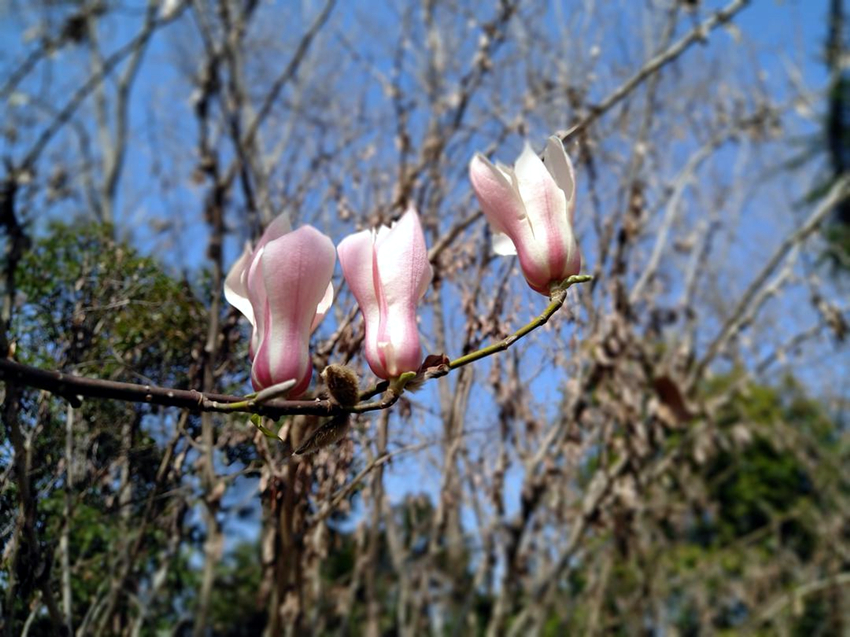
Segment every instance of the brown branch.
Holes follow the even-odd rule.
[[[601,504],[610,493],[612,485],[625,471],[629,466],[629,456],[619,458],[610,468],[598,470],[581,504],[581,513],[572,524],[567,543],[555,559],[551,561],[548,568],[542,569],[532,585],[531,593],[534,599],[543,600],[554,590],[581,544],[583,538],[593,519],[597,517]],[[526,606],[516,617],[508,634],[513,637],[522,633],[532,607]]]
[[[850,196],[850,179],[841,179],[835,183],[828,193],[802,225],[794,232],[785,238],[759,273],[746,289],[719,332],[706,349],[706,353],[696,366],[689,381],[691,385],[701,379],[710,364],[721,352],[727,343],[742,328],[743,320],[751,310],[755,300],[759,297],[758,293],[776,269],[791,252],[794,247],[801,244],[820,227],[820,225],[834,209],[836,205]]]
[[[429,251],[429,260],[432,264],[436,264],[442,252],[452,244],[462,232],[483,216],[483,213],[479,210],[466,217],[457,223],[437,241]]]
[[[45,370],[6,359],[0,359],[0,380],[16,386],[25,386],[46,391],[63,398],[76,407],[81,404],[79,397],[115,400],[181,408],[196,412],[245,413],[259,414],[275,419],[288,415],[309,415],[329,417],[345,413],[361,413],[389,408],[396,403],[402,391],[388,383],[380,400],[344,408],[329,400],[274,400],[264,401],[257,397],[251,398],[207,392],[166,388],[153,385],[144,385],[71,375],[61,372]]]
[[[75,401],[77,396],[100,399],[107,399],[181,408],[199,412],[236,412],[255,413],[273,418],[285,415],[301,414],[323,416],[333,416],[343,411],[328,400],[308,401],[287,401],[277,400],[259,404],[240,396],[226,395],[208,392],[167,388],[151,385],[143,385],[76,376],[60,372],[44,370],[7,359],[0,359],[0,379],[12,385],[21,385],[43,390],[64,398],[70,402]],[[241,408],[232,408],[231,403],[243,403]]]
[[[335,0],[328,0],[308,30],[301,39],[290,61],[279,76],[275,80],[265,98],[257,114],[248,125],[241,143],[241,148],[250,148],[257,137],[260,127],[271,111],[281,92],[285,87],[296,75],[302,63],[310,49],[312,43],[327,21],[335,5]],[[223,182],[229,186],[239,173],[241,160],[238,155],[230,165],[223,178]]]
[[[396,456],[419,451],[436,443],[429,441],[427,442],[410,445],[391,451],[384,451],[367,464],[358,474],[347,483],[332,494],[310,521],[311,526],[326,519],[335,511],[340,503],[354,492],[363,481],[371,472],[389,462]]]
[[[26,154],[20,164],[23,170],[31,170],[41,153],[57,132],[69,121],[80,105],[115,69],[128,56],[134,53],[139,47],[143,47],[156,30],[174,20],[178,13],[165,19],[147,21],[139,33],[128,42],[105,59],[99,71],[94,73],[75,91],[54,120],[39,136],[35,143]]]

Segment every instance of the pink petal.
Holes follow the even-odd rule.
[[[290,396],[298,396],[308,387],[312,371],[309,349],[310,328],[316,314],[317,307],[325,296],[332,277],[335,261],[335,250],[329,238],[310,226],[303,226],[297,230],[268,241],[259,257],[261,274],[266,296],[266,306],[263,336],[255,357],[252,376],[256,388],[266,387],[294,378],[298,383],[290,392]]]
[[[534,236],[534,247],[526,246],[524,272],[529,279],[536,284],[555,278],[565,268],[568,255],[565,246],[565,237],[572,235],[568,217],[565,194],[558,186],[552,176],[536,153],[527,144],[517,161],[515,168],[519,191],[525,206]]]
[[[413,302],[415,304],[425,293],[431,281],[433,274],[428,257],[428,251],[418,215],[415,209],[411,207],[376,245],[378,256],[378,266],[385,297],[388,304]]]
[[[551,283],[558,282],[579,271],[581,259],[572,228],[575,203],[575,181],[574,170],[559,138],[551,137],[544,152],[545,165],[527,143],[513,170],[507,167],[495,166],[480,154],[475,156],[470,164],[470,178],[478,199],[494,233],[494,248],[498,254],[510,254],[509,239],[516,251],[524,275],[531,288],[548,296]]]
[[[374,373],[381,378],[387,378],[387,372],[381,360],[377,345],[378,333],[380,322],[379,281],[377,290],[373,264],[375,250],[373,232],[366,230],[348,236],[338,245],[337,250],[344,277],[356,300],[364,317],[365,337],[364,347],[366,359]]]
[[[411,207],[391,229],[383,227],[376,233],[361,232],[348,237],[337,247],[344,275],[364,315],[365,329],[365,356],[373,372],[381,378],[395,377],[404,372],[417,370],[421,362],[421,352],[415,307],[431,282],[432,272],[419,219],[415,210]]]
[[[257,248],[261,247],[269,242],[281,237],[286,234],[291,232],[291,222],[287,213],[283,212],[273,219],[266,228],[258,243]]]
[[[382,314],[377,346],[383,351],[386,369],[390,376],[397,376],[404,372],[417,370],[421,362],[421,351],[416,314],[416,306],[430,284],[433,274],[428,258],[427,248],[418,215],[415,209],[410,208],[392,228],[386,237],[377,247],[377,271],[382,287],[385,309]]]
[[[291,231],[291,225],[288,214],[284,212],[279,215],[267,226],[255,248],[250,262],[247,266],[243,279],[248,292],[248,296],[251,301],[255,320],[255,324],[250,349],[252,356],[259,350],[266,332],[265,325],[268,314],[266,295],[266,287],[263,280],[262,271],[260,266],[265,248],[267,244],[284,236]]]
[[[527,225],[526,210],[517,192],[508,177],[481,154],[476,154],[470,163],[469,172],[473,188],[478,198],[483,211],[495,232],[505,234],[514,239],[522,233],[520,228],[521,224]]]

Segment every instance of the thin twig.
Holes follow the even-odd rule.
[[[565,301],[568,288],[577,283],[589,282],[593,277],[589,275],[577,275],[570,277],[564,282],[554,287],[549,304],[544,312],[512,334],[504,339],[486,347],[464,355],[453,360],[421,370],[417,376],[412,382],[416,385],[433,378],[438,378],[446,375],[453,370],[507,349],[515,342],[546,323]],[[382,392],[386,391],[389,386],[389,381],[382,381],[369,387],[360,394],[360,400],[366,400]]]
[[[574,284],[588,282],[593,278],[588,275],[577,275],[570,277],[563,283],[555,287],[550,298],[551,300],[544,312],[515,332],[501,341],[455,359],[448,364],[448,368],[453,370],[507,349],[515,342],[548,322],[552,315],[562,307],[565,301],[567,290]]]
[[[167,18],[148,21],[136,36],[105,59],[100,70],[92,74],[73,94],[54,120],[39,136],[35,143],[28,151],[19,165],[24,169],[31,169],[46,146],[54,136],[71,118],[79,106],[108,76],[124,59],[146,43],[156,29],[175,20],[179,12]]]
[[[569,565],[592,519],[596,517],[603,501],[610,492],[612,485],[625,471],[629,466],[629,456],[623,456],[609,468],[599,470],[590,485],[581,505],[581,513],[572,524],[567,544],[547,569],[543,570],[533,584],[532,598],[542,600],[561,579],[563,572]],[[527,617],[532,608],[530,606],[523,609],[513,622],[509,635],[514,636],[522,633]]]
[[[364,467],[361,471],[344,486],[335,492],[311,521],[311,526],[316,523],[321,522],[334,512],[339,504],[353,492],[370,472],[387,463],[395,457],[402,454],[415,452],[426,448],[434,444],[434,442],[424,442],[418,444],[406,446],[392,451],[381,454]]]
[[[664,51],[653,57],[629,79],[612,92],[604,99],[590,109],[590,113],[566,131],[557,133],[564,143],[587,128],[656,72],[664,66],[675,60],[694,44],[705,41],[709,32],[727,23],[739,12],[749,4],[751,0],[735,0],[716,12]]]
[[[740,297],[740,300],[723,325],[720,331],[707,348],[705,355],[696,367],[690,380],[691,384],[700,379],[710,364],[723,348],[730,337],[737,332],[753,303],[758,297],[758,292],[782,261],[792,252],[792,248],[807,239],[820,225],[834,209],[836,205],[847,198],[850,193],[850,180],[845,178],[837,181],[827,195],[798,230],[785,238],[759,273]]]

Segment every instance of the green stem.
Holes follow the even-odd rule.
[[[260,391],[245,396],[244,400],[237,402],[221,404],[216,402],[217,410],[225,413],[245,411],[251,411],[258,406],[280,397],[285,397],[286,393],[295,386],[296,380],[287,380],[287,381],[268,387]]]
[[[449,369],[456,369],[496,353],[507,349],[515,342],[546,323],[552,315],[560,309],[565,302],[567,290],[574,284],[588,282],[593,278],[589,275],[575,275],[558,284],[553,285],[550,295],[550,303],[540,315],[506,338],[493,344],[455,359],[448,364]]]
[[[409,371],[402,374],[398,377],[392,380],[390,386],[390,391],[400,394],[403,392],[406,384],[417,376],[416,372]]]

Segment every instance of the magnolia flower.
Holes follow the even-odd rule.
[[[312,365],[309,353],[309,337],[324,317],[333,300],[333,287],[331,281],[336,259],[333,243],[329,238],[311,226],[305,226],[291,232],[288,218],[282,214],[270,224],[253,250],[247,248],[231,269],[225,281],[225,298],[246,317],[253,327],[249,352],[252,359],[252,384],[258,390],[293,379],[297,382],[288,396],[299,396],[308,387],[312,374]]]
[[[338,246],[338,253],[344,276],[358,303],[365,320],[365,356],[373,372],[383,379],[399,377],[403,372],[419,370],[421,353],[416,316],[416,307],[431,281],[432,273],[424,237],[416,210],[411,207],[391,229],[383,225],[378,231],[366,230],[346,237]]]
[[[528,283],[536,292],[549,296],[551,284],[558,283],[579,272],[581,265],[581,255],[573,231],[575,200],[575,180],[573,167],[559,138],[554,136],[549,138],[542,161],[527,143],[512,169],[502,165],[494,165],[481,154],[476,154],[469,167],[471,181],[483,211],[494,231],[494,250],[501,255],[518,255],[522,271]]]

